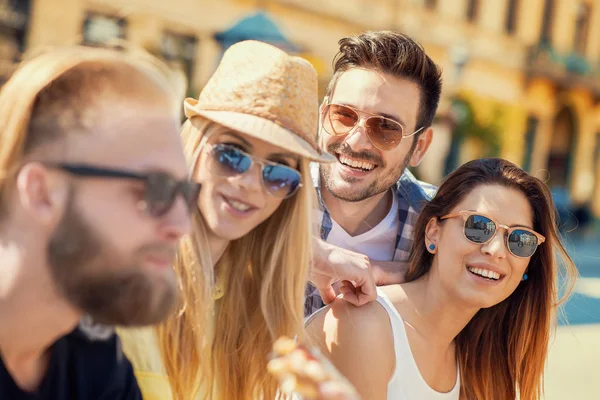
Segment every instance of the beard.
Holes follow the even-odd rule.
[[[320,171],[320,180],[331,195],[338,199],[349,202],[359,202],[375,196],[388,190],[397,183],[408,165],[416,147],[416,141],[404,159],[392,166],[388,167],[378,155],[366,151],[360,152],[353,152],[349,145],[344,142],[331,144],[327,147],[327,151],[332,154],[336,154],[345,155],[352,158],[372,162],[377,164],[377,170],[380,170],[379,176],[375,176],[371,183],[359,186],[359,179],[347,177],[343,180],[348,183],[357,183],[350,189],[339,188],[334,180],[340,178],[332,178],[332,170],[336,165],[336,163],[328,164],[322,164],[319,169]]]
[[[165,245],[146,245],[134,251],[130,260],[123,260],[115,249],[100,238],[99,234],[87,223],[73,205],[73,193],[71,193],[63,218],[51,238],[47,250],[47,256],[53,279],[60,293],[74,306],[100,324],[111,325],[138,326],[155,324],[167,317],[177,298],[177,289],[174,280],[154,278],[140,265],[144,255],[160,253],[174,259],[175,249]]]

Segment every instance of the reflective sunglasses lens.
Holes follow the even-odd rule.
[[[280,198],[285,198],[295,193],[301,182],[301,174],[296,170],[288,167],[276,165],[265,165],[263,171],[263,181],[266,188],[273,196]]]
[[[149,214],[154,217],[159,217],[165,214],[170,209],[174,202],[178,187],[178,182],[167,174],[158,173],[149,175],[146,184],[145,199],[146,206]]]
[[[516,256],[521,257],[531,257],[535,253],[538,244],[538,240],[536,236],[532,232],[525,230],[521,230],[519,229],[514,231],[509,235],[508,240],[508,247],[511,252]]]
[[[367,121],[368,134],[370,139],[377,148],[384,150],[389,150],[399,145],[402,139],[403,134],[403,130],[402,126],[394,121],[381,117],[370,117]]]
[[[249,169],[252,164],[251,158],[249,157],[240,150],[232,146],[226,145],[215,145],[212,150],[215,160],[217,165],[213,169],[213,171],[221,175],[227,175],[227,176],[244,173]]]
[[[326,111],[324,118],[323,125],[325,131],[331,135],[341,135],[346,134],[357,124],[359,119],[358,115],[355,111],[348,107],[340,105],[331,104]]]
[[[488,218],[484,216],[478,215],[471,215],[466,220],[464,229],[466,238],[474,243],[484,243],[488,241],[494,234],[496,227],[494,223]]]

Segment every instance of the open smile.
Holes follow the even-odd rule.
[[[378,165],[370,161],[352,158],[346,155],[335,153],[336,157],[343,173],[350,176],[355,177],[361,177],[365,176],[369,174],[378,167]]]
[[[477,266],[471,266],[467,265],[467,269],[471,275],[475,277],[479,280],[485,281],[491,283],[496,283],[502,281],[506,275],[498,271],[490,269],[485,267]]]
[[[240,199],[222,195],[221,196],[224,202],[227,210],[235,215],[244,217],[251,214],[259,208]]]

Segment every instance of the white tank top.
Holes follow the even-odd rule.
[[[426,383],[421,374],[413,357],[402,317],[392,303],[382,291],[378,289],[378,295],[377,302],[382,305],[388,314],[391,325],[393,337],[396,362],[394,372],[388,384],[388,400],[458,400],[460,392],[460,373],[457,368],[457,375],[456,382],[452,390],[446,393],[437,392]]]

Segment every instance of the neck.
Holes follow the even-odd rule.
[[[386,191],[358,202],[350,202],[334,197],[322,184],[321,191],[323,200],[332,218],[350,235],[355,236],[362,234],[369,231],[383,220],[387,215],[393,203],[393,194],[391,190]]]
[[[450,346],[456,337],[466,326],[479,310],[479,308],[466,306],[464,302],[457,301],[455,297],[446,292],[432,268],[429,273],[420,279],[403,285],[408,297],[412,299],[418,329],[433,343],[443,346]]]
[[[11,235],[1,235],[0,240],[0,258],[2,265],[0,276],[0,354],[8,370],[14,373],[16,382],[21,374],[28,374],[24,371],[38,370],[53,343],[76,327],[81,315],[58,292],[53,281],[41,245],[39,251],[27,241],[25,234],[15,233]],[[45,366],[41,372],[45,373]]]
[[[208,239],[210,251],[211,261],[214,267],[223,255],[226,249],[230,242],[229,240],[218,237],[211,233],[208,234]]]

